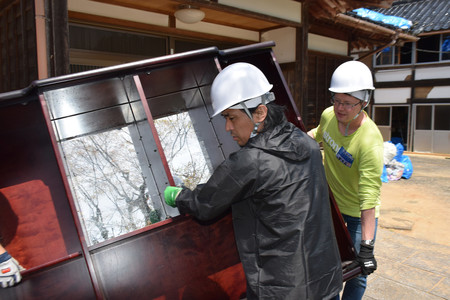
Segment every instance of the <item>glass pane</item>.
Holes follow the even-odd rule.
[[[450,60],[450,34],[443,34],[442,39],[442,44],[441,48],[442,56],[442,60]]]
[[[46,92],[44,93],[50,112],[51,120],[64,161],[70,186],[88,245],[93,245],[144,227],[165,218],[167,214],[162,203],[153,173],[161,174],[158,161],[149,162],[148,153],[153,153],[154,143],[147,133],[151,131],[133,81],[128,77],[123,79],[118,78],[79,85]]]
[[[450,105],[436,105],[435,108],[435,113],[434,130],[450,130]]]
[[[212,168],[207,153],[199,139],[197,133],[194,128],[191,118],[187,112],[176,114],[155,120],[155,126],[157,129],[160,140],[173,177],[176,185],[183,185],[193,190],[199,183],[204,183],[208,180],[212,173]]]
[[[136,151],[128,126],[103,132],[92,134],[61,142],[61,146],[65,156],[65,161],[68,168],[73,195],[75,196],[79,215],[89,239],[89,246],[146,226],[159,221],[159,214],[155,209],[142,173]]]
[[[405,42],[404,46],[400,47],[397,48],[399,52],[400,60],[399,64],[411,64],[412,62],[412,54],[413,44],[410,42],[406,43]]]
[[[432,106],[428,105],[429,106],[417,106],[416,109],[416,129],[419,130],[431,130],[431,128]]]
[[[158,69],[133,76],[97,80],[44,92],[53,128],[64,160],[66,173],[88,245],[96,244],[179,214],[177,209],[165,205],[161,193],[169,183],[169,176],[173,176],[177,184],[193,188],[209,179],[213,168],[223,161],[225,154],[221,143],[208,113],[209,98],[203,98],[209,95],[210,84],[217,73],[217,67],[214,59],[206,59]],[[134,80],[140,81],[159,135],[155,138]],[[159,140],[164,150],[161,154]]]
[[[377,54],[376,65],[392,65],[393,63],[393,59],[394,51],[395,47],[387,47]]]
[[[175,46],[175,53],[179,53],[210,47],[217,47],[217,48],[222,50],[240,46],[237,44],[215,41],[209,42],[205,40],[203,41],[187,40],[183,40],[176,38],[173,39],[173,43]]]
[[[391,129],[391,140],[394,141],[394,138],[398,142],[402,143],[406,150],[408,135],[408,128],[409,112],[409,108],[406,106],[392,106]]]
[[[390,124],[390,107],[375,107],[375,120],[374,120],[377,125],[385,126],[389,126]]]
[[[440,36],[439,35],[436,35],[432,36],[425,36],[420,38],[417,42],[417,61],[418,63],[425,62],[434,62],[439,61],[440,40]]]
[[[167,44],[166,38],[136,33],[117,30],[113,30],[104,28],[96,28],[74,24],[69,25],[70,48],[111,53],[118,53],[130,55],[137,55],[147,57],[155,57],[167,54],[166,46]]]

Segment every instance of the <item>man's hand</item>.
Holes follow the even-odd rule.
[[[361,243],[360,247],[361,247],[356,259],[361,267],[363,276],[364,275],[369,275],[374,272],[377,268],[377,263],[374,257],[373,250],[374,250],[374,246]]]
[[[10,287],[20,282],[22,278],[20,273],[21,267],[15,259],[8,255],[9,257],[8,259],[3,262],[0,263],[0,283],[2,287],[3,288]]]
[[[172,207],[176,207],[176,198],[183,188],[179,187],[168,186],[165,190],[164,193],[165,203]]]

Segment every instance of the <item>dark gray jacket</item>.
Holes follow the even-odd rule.
[[[188,213],[202,220],[208,220],[218,216],[231,206],[236,242],[247,280],[247,299],[296,299],[327,299],[337,294],[342,289],[342,276],[341,263],[333,228],[327,187],[320,150],[316,142],[292,124],[286,122],[270,131],[259,134],[238,151],[234,153],[217,168],[207,183],[193,190],[184,189],[175,200],[180,213]]]

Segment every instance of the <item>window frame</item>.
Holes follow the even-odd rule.
[[[422,50],[418,48],[418,42],[411,42],[412,48],[411,58],[411,62],[403,64],[399,62],[399,59],[396,59],[400,50],[404,47],[397,46],[387,47],[391,48],[391,52],[390,63],[382,64],[379,63],[379,56],[383,54],[383,50],[382,50],[373,56],[373,66],[376,68],[390,67],[394,66],[398,67],[405,66],[416,65],[433,64],[446,63],[450,62],[450,52],[448,53],[449,57],[447,60],[443,58],[444,52],[442,48],[445,40],[444,37],[448,37],[448,40],[450,40],[450,33],[440,33],[439,36],[439,43],[438,50],[426,50],[429,51],[438,51],[438,60],[432,61],[417,62],[418,56],[418,52]],[[421,37],[423,38],[430,36],[436,36],[428,34]]]
[[[166,220],[179,216],[178,210],[166,205],[162,195],[166,186],[176,184],[167,158],[167,154],[161,143],[160,136],[155,125],[156,120],[172,115],[187,112],[198,140],[201,154],[205,159],[210,174],[231,152],[237,151],[237,145],[229,134],[221,134],[225,119],[218,117],[211,120],[212,110],[210,106],[209,92],[212,81],[219,71],[216,58],[209,57],[196,60],[188,60],[180,64],[156,68],[148,72],[140,72],[74,86],[64,86],[44,92],[42,98],[48,110],[49,121],[54,131],[55,142],[62,158],[62,164],[75,207],[79,210],[80,206],[70,178],[71,174],[61,145],[63,141],[133,125],[132,143],[137,155],[137,162],[140,167],[147,188],[146,192],[151,200],[150,205],[152,210],[159,211],[159,221],[128,230],[117,235],[111,234],[105,239],[91,239],[89,231],[85,224],[84,217],[81,213],[76,214],[89,248],[91,250],[166,224]],[[74,118],[74,128],[68,121],[66,126],[69,130],[59,129],[58,121]],[[103,117],[99,114],[112,108],[116,114]],[[206,180],[203,176],[200,180]]]

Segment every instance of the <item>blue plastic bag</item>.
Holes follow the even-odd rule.
[[[393,137],[392,136],[391,141],[394,145],[398,143],[401,143],[403,146],[403,142],[402,144],[403,139],[400,137]]]
[[[381,177],[381,181],[385,183],[387,183],[389,181],[387,175],[386,164],[385,166],[384,164],[382,173]]]
[[[405,155],[402,155],[399,161],[400,162],[405,166],[402,176],[402,178],[409,179],[412,175],[413,171],[413,167],[411,161],[409,157]]]
[[[404,148],[402,144],[400,143],[399,143],[395,144],[395,145],[397,149],[397,155],[393,158],[399,162],[401,162],[401,157],[403,156]]]

